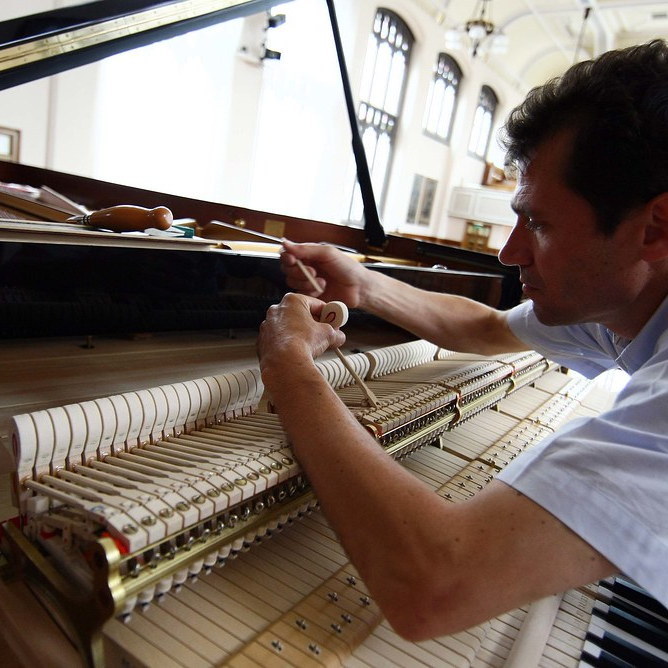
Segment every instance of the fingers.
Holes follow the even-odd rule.
[[[314,357],[319,355],[329,348],[342,346],[345,341],[345,334],[327,322],[320,323],[321,315],[326,304],[319,299],[296,293],[287,293],[280,303],[269,308],[266,319],[262,326],[264,338],[270,337],[274,339],[273,344],[279,347],[282,341],[285,346],[289,341],[307,346]]]
[[[318,244],[295,244],[287,240],[283,240],[283,250],[280,257],[281,264],[288,286],[292,289],[310,296],[319,296],[325,291],[326,279],[317,276],[317,272],[314,267],[303,264],[302,258],[311,255],[318,255],[317,251],[323,247]],[[310,253],[308,246],[313,246],[316,253]],[[313,261],[317,261],[317,257],[312,257]]]

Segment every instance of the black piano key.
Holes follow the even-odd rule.
[[[586,639],[616,659],[626,662],[632,666],[642,666],[645,668],[668,668],[668,663],[637,646],[618,636],[606,631],[599,636],[593,633],[587,633]]]
[[[608,587],[615,593],[626,599],[630,600],[640,607],[650,611],[668,622],[668,609],[658,601],[652,597],[643,589],[634,583],[624,579],[617,577],[612,585]]]
[[[604,620],[608,623],[625,631],[631,635],[643,640],[650,645],[659,648],[663,648],[668,647],[668,634],[657,626],[640,619],[640,617],[632,615],[612,605],[606,605],[604,609],[594,608],[593,614]]]
[[[595,668],[634,668],[633,664],[622,660],[607,652],[597,647],[591,646],[591,643],[586,643],[580,659],[580,665],[591,666]]]
[[[629,615],[636,617],[644,622],[655,626],[668,636],[668,620],[665,620],[628,601],[617,596],[612,596],[607,603],[615,608],[617,608]],[[668,646],[668,642],[664,646]]]

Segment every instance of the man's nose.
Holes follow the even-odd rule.
[[[505,265],[515,265],[524,266],[530,264],[531,260],[531,249],[527,235],[518,220],[513,228],[504,245],[499,252],[498,257],[500,262]]]

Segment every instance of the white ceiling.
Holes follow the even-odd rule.
[[[596,56],[607,50],[641,43],[656,37],[668,38],[668,0],[490,0],[488,17],[508,36],[509,46],[507,53],[503,56],[481,54],[500,74],[523,90],[542,83],[551,77],[559,74],[574,62],[576,49],[582,33],[582,46],[577,55],[577,61]],[[425,8],[428,4],[435,19],[446,29],[463,23],[474,17],[480,3],[473,0],[418,0]],[[591,11],[582,31],[584,13],[588,6]]]

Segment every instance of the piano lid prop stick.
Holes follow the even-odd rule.
[[[326,322],[337,329],[344,325],[348,319],[348,308],[343,302],[337,301],[333,301],[328,303],[323,307],[320,318],[320,322]],[[349,372],[368,401],[373,408],[378,408],[379,404],[377,397],[355,370],[350,362],[338,348],[334,348],[334,352],[345,368]]]
[[[75,223],[118,232],[143,231],[150,228],[155,228],[161,230],[166,230],[170,228],[173,222],[173,214],[167,207],[159,206],[152,209],[131,205],[119,205],[76,216],[70,217],[67,222]]]

